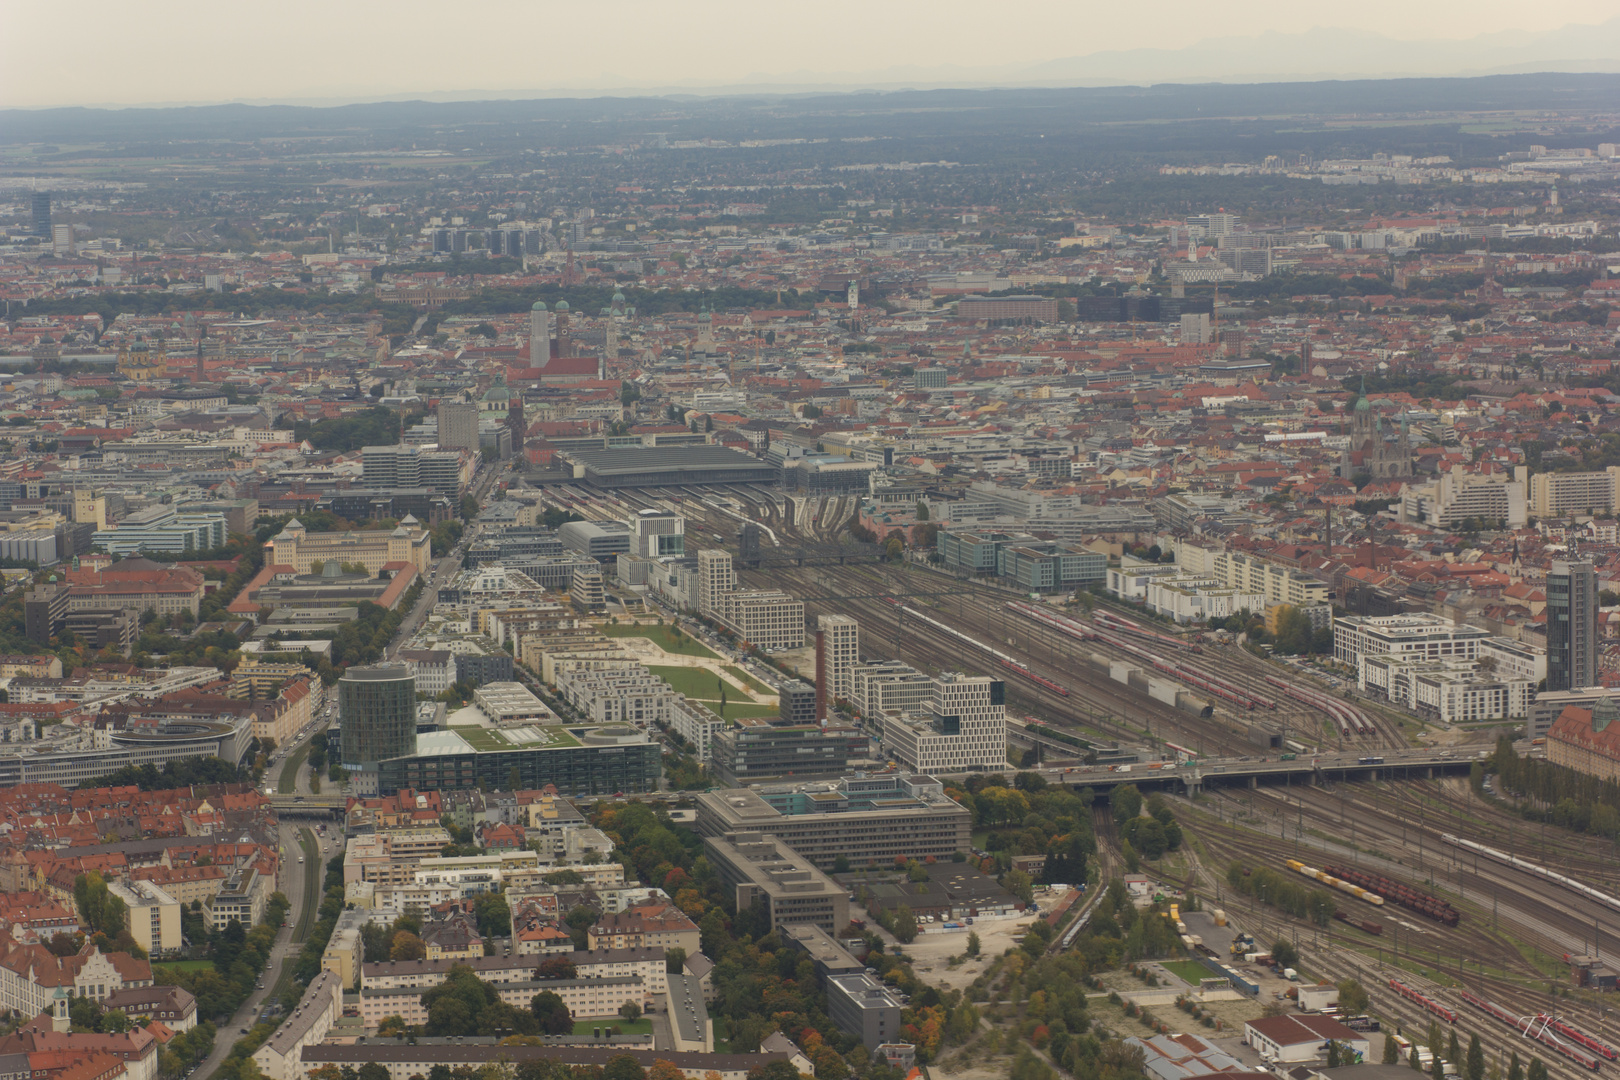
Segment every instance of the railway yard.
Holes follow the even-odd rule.
[[[1189,840],[1160,875],[1164,885],[1196,890],[1264,944],[1285,936],[1299,944],[1304,970],[1323,981],[1356,978],[1370,991],[1375,1015],[1419,1041],[1438,1010],[1444,1029],[1477,1034],[1504,1074],[1509,1050],[1540,1057],[1556,1078],[1620,1067],[1607,1048],[1620,1045],[1620,1023],[1594,992],[1572,989],[1565,955],[1595,953],[1620,937],[1620,855],[1612,845],[1532,822],[1474,792],[1465,778],[1435,779],[1393,767],[1372,782],[1330,782],[1325,775],[1309,786],[1210,787],[1194,797],[1170,797]],[[1212,756],[1256,753],[1249,728],[1258,719],[1280,728],[1289,749],[1370,753],[1412,745],[1398,720],[1234,646],[1200,642],[1134,621],[1099,604],[1088,612],[1029,603],[1027,597],[916,566],[841,559],[840,540],[859,504],[856,496],[812,497],[744,486],[602,493],[570,487],[546,489],[547,502],[589,518],[620,519],[650,506],[675,510],[688,517],[689,549],[735,545],[744,524],[757,523],[768,569],[740,573],[748,584],[785,589],[805,601],[808,616],[837,612],[858,619],[865,659],[900,659],[928,671],[962,670],[1005,677],[1010,717],[1020,715],[1085,738],[1148,744],[1161,755]],[[1321,927],[1233,891],[1226,877],[1231,863],[1289,873],[1311,871],[1339,877],[1333,892],[1342,916]],[[1174,705],[1110,677],[1109,663],[1131,665],[1209,703],[1201,712]],[[1101,864],[1119,870],[1119,852],[1105,807],[1097,814]],[[1371,884],[1388,894],[1373,903],[1351,891]]]

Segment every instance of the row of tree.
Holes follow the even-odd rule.
[[[1620,782],[1585,773],[1541,759],[1520,756],[1514,749],[1511,738],[1502,736],[1488,764],[1498,777],[1500,793],[1516,800],[1520,814],[1529,820],[1548,820],[1559,826],[1620,842]],[[1475,789],[1481,788],[1484,768],[1477,762],[1472,770]]]

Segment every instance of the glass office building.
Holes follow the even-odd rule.
[[[377,771],[377,762],[414,753],[416,748],[416,707],[415,680],[405,663],[386,663],[373,666],[349,668],[338,683],[341,732],[341,756],[344,767],[356,771]]]

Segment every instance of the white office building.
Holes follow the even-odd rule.
[[[1002,681],[982,676],[968,676],[952,673],[936,678],[925,710],[882,714],[883,748],[915,772],[931,774],[1003,769],[1007,764],[1005,685]]]

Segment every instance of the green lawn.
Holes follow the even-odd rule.
[[[683,632],[678,640],[672,637],[669,626],[660,627],[655,624],[602,624],[598,627],[606,637],[640,637],[649,640],[667,653],[700,658],[718,659],[717,655],[706,647]]]
[[[750,717],[776,716],[780,713],[777,707],[759,704],[728,701],[722,711],[719,701],[704,701],[704,704],[723,719],[728,720]]]
[[[644,1017],[634,1022],[627,1022],[616,1015],[612,1017],[599,1018],[592,1020],[576,1020],[573,1033],[577,1036],[591,1036],[594,1028],[606,1028],[616,1025],[621,1029],[622,1034],[629,1035],[651,1034],[652,1028],[650,1019]]]
[[[1161,966],[1184,980],[1194,987],[1198,987],[1202,979],[1214,977],[1213,973],[1205,966],[1194,961],[1186,960],[1159,961]]]
[[[307,739],[285,759],[278,784],[278,794],[295,794],[297,790],[296,786],[299,773],[311,749],[311,744]]]
[[[177,961],[169,961],[153,962],[151,965],[154,970],[188,971],[213,969],[214,965],[211,960],[179,960]]]
[[[757,695],[773,696],[775,692],[737,666],[728,665],[724,669],[733,679],[746,687]]]
[[[707,669],[669,666],[649,666],[648,670],[665,681],[677,692],[692,698],[705,701],[719,701],[719,688],[724,682],[727,699],[744,699],[748,696],[740,687],[726,682]]]

